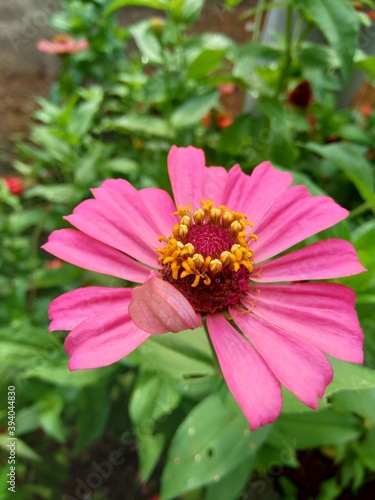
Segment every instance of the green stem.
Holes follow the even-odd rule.
[[[257,43],[259,40],[259,36],[260,36],[264,7],[265,9],[266,0],[259,0],[255,13],[254,24],[254,28],[251,40],[252,43]]]
[[[286,45],[285,48],[285,57],[284,64],[281,70],[279,80],[274,97],[276,101],[279,96],[283,91],[286,86],[286,81],[289,71],[292,60],[292,48],[293,28],[292,30],[293,22],[293,8],[290,4],[287,9],[287,14],[285,30]]]
[[[202,323],[202,325],[207,337],[209,345],[210,345],[212,353],[213,363],[218,372],[221,374],[221,369],[220,365],[215,349],[213,345],[209,334],[208,331],[206,320],[206,319],[204,316]]]
[[[357,217],[363,213],[369,210],[371,210],[371,203],[369,202],[364,202],[364,203],[360,205],[354,209],[350,211],[349,218],[352,219],[353,219]]]

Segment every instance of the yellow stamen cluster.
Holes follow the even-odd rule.
[[[169,266],[174,281],[192,275],[196,276],[190,286],[196,287],[202,278],[204,285],[210,285],[212,281],[222,270],[227,269],[236,273],[242,266],[252,273],[253,268],[252,261],[253,252],[249,249],[248,242],[251,238],[257,240],[257,236],[253,233],[249,234],[244,233],[248,226],[252,226],[252,223],[246,220],[247,216],[242,213],[229,210],[224,204],[215,208],[213,200],[201,200],[202,208],[198,208],[192,213],[191,204],[186,207],[180,206],[174,215],[179,215],[181,221],[173,227],[172,234],[169,238],[162,236],[158,240],[166,243],[165,248],[155,248],[160,255],[158,260],[165,266]],[[194,245],[188,240],[193,231],[200,231],[206,224],[219,229],[226,234],[226,238],[230,243],[227,248],[221,250],[220,255],[212,256],[197,252]]]

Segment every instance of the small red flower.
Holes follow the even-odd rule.
[[[302,108],[307,108],[311,103],[313,99],[313,95],[309,81],[305,80],[300,83],[289,93],[288,98],[289,103],[297,107]]]
[[[233,118],[227,113],[218,113],[216,118],[216,122],[217,126],[221,129],[229,127],[233,122]]]
[[[21,196],[24,191],[24,187],[22,181],[19,177],[13,176],[8,176],[3,178],[8,188],[9,192],[17,196]]]
[[[373,108],[371,105],[365,104],[359,108],[359,110],[362,115],[363,116],[367,118],[368,117],[372,114],[373,110]]]
[[[88,49],[89,44],[87,39],[76,40],[68,35],[61,34],[63,35],[56,35],[53,39],[53,41],[42,39],[37,43],[37,47],[40,52],[54,54],[71,54],[79,52]]]
[[[367,15],[369,19],[374,21],[375,19],[375,11],[370,11],[366,12],[366,14]]]

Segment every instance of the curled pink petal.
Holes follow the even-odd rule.
[[[354,275],[366,271],[359,261],[353,245],[344,240],[336,239],[327,239],[295,251],[254,268],[251,279],[258,282],[302,281],[306,280],[331,279]]]
[[[71,370],[96,368],[109,365],[128,355],[149,337],[149,334],[136,327],[132,321],[127,311],[111,311],[96,315],[85,320],[72,330],[65,340],[65,346],[66,352],[72,357],[69,361],[69,367]]]
[[[249,339],[277,378],[284,386],[292,392],[305,404],[317,410],[318,405],[318,397],[322,397],[327,386],[331,381],[333,376],[332,367],[322,352],[311,343],[269,323],[267,323],[253,314],[236,314],[232,311],[234,315],[234,321]]]
[[[114,288],[91,286],[92,287],[81,288],[65,293],[57,298],[50,304],[49,311],[49,317],[52,321],[48,331],[61,330],[71,330],[87,319],[100,314],[111,311],[127,312],[131,298],[133,289],[131,288]]]
[[[298,336],[312,343],[325,353],[348,362],[363,363],[363,334],[355,310],[355,295],[352,290],[345,286],[332,283],[295,283],[291,285],[256,285],[250,288],[242,303],[251,310],[254,315],[269,323]]]
[[[157,277],[152,277],[141,286],[134,289],[132,301],[129,307],[129,312],[135,324],[144,331],[155,334],[159,333],[174,332],[190,329],[195,329],[201,325],[201,315],[196,313],[186,298],[170,284]]]
[[[279,416],[282,406],[282,398],[280,384],[264,361],[250,344],[220,314],[216,314],[207,316],[207,325],[210,337],[215,350],[225,379],[231,392],[248,420],[252,431],[256,430],[260,426],[270,423]]]
[[[331,198],[324,196],[311,196],[305,186],[295,186],[287,191],[283,196],[279,198],[254,230],[259,238],[254,247],[255,257],[258,262],[263,261],[273,256],[278,254],[303,240],[328,228],[342,220],[348,215],[348,211],[336,204]]]
[[[58,258],[85,269],[117,277],[134,282],[141,283],[150,276],[150,270],[134,260],[111,247],[96,240],[79,231],[71,229],[63,229],[52,232],[49,238],[48,242],[41,247]]]

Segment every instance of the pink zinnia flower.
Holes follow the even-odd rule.
[[[89,44],[87,39],[76,40],[68,35],[56,35],[53,39],[53,41],[43,39],[38,42],[37,45],[38,50],[45,53],[56,54],[71,54],[79,52],[87,49]]]
[[[228,173],[223,167],[206,167],[204,152],[193,147],[181,148],[173,146],[169,154],[168,165],[175,203],[165,191],[155,188],[136,190],[127,180],[110,179],[93,191],[94,197],[81,203],[66,219],[77,229],[63,229],[53,232],[44,248],[57,257],[84,268],[143,284],[134,288],[87,287],[68,292],[53,301],[50,307],[51,330],[71,330],[65,342],[70,369],[90,369],[111,364],[130,353],[151,335],[198,328],[205,316],[209,334],[227,384],[253,429],[277,419],[282,407],[281,383],[308,406],[315,408],[332,378],[332,368],[323,352],[349,362],[361,363],[363,335],[354,309],[354,292],[339,284],[304,281],[330,279],[357,274],[365,270],[358,260],[353,245],[337,238],[321,241],[270,260],[294,245],[344,219],[349,214],[329,197],[311,196],[305,186],[291,187],[292,175],[275,169],[268,161],[256,167],[250,177],[236,165]]]

